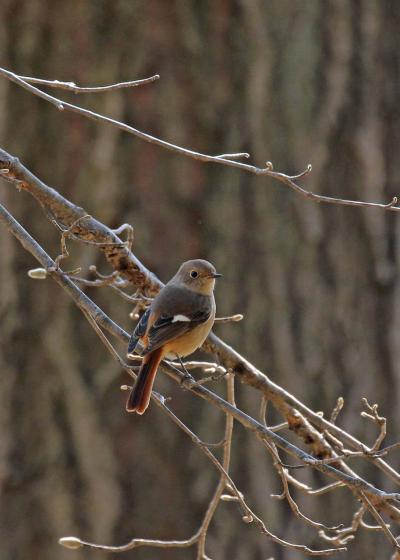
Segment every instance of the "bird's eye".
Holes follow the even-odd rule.
[[[196,270],[192,270],[190,273],[191,278],[195,278],[198,277],[198,272]]]

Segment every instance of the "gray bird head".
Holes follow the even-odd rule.
[[[222,275],[216,272],[215,268],[209,261],[198,259],[184,262],[173,279],[184,284],[188,288],[199,293],[206,294],[211,294],[214,288],[215,283],[215,279],[221,277]]]

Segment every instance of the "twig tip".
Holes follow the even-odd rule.
[[[48,273],[46,269],[39,267],[40,268],[30,269],[27,274],[32,279],[39,280],[43,280],[47,278],[48,277]]]
[[[68,537],[64,537],[59,539],[58,543],[62,546],[63,546],[69,549],[78,549],[82,547],[83,547],[83,543],[79,539],[75,537],[70,536]]]

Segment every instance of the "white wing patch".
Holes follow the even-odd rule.
[[[180,314],[178,314],[174,316],[171,322],[173,323],[178,322],[190,322],[191,320],[190,318],[186,317],[187,316]]]

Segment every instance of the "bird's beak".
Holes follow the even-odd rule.
[[[222,277],[222,274],[218,273],[212,273],[211,276],[213,278],[218,278]]]

